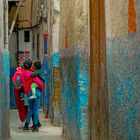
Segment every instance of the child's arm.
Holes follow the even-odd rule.
[[[32,73],[34,74],[31,74],[31,78],[32,77],[38,76],[40,72],[37,70]]]
[[[39,76],[41,80],[45,81],[45,77],[43,73],[42,74],[41,72]]]
[[[45,77],[43,73],[39,70],[38,70],[34,71],[34,72],[31,76],[31,77],[35,77],[36,76],[40,78],[41,80],[45,81]]]

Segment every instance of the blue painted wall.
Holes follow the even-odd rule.
[[[49,103],[48,101],[49,111],[49,117],[52,118],[53,114],[52,116],[53,112],[52,113],[53,109],[52,110],[53,103],[53,60],[52,62],[53,57],[51,56],[47,56],[46,59],[46,64],[48,64],[48,84],[47,82],[48,91]]]
[[[48,80],[46,87],[47,89],[48,87],[48,100],[49,112],[49,116],[51,119],[52,123],[55,123],[55,125],[59,125],[61,123],[59,123],[61,120],[60,110],[57,110],[57,112],[55,111],[54,106],[54,101],[55,103],[54,96],[54,77],[55,79],[53,72],[54,68],[58,68],[59,66],[59,54],[57,53],[56,53],[51,56],[47,56],[45,59],[47,60],[43,63],[46,65],[47,63],[47,76],[48,74],[47,79],[48,77],[47,82]],[[56,115],[57,114],[58,114],[60,115],[56,117],[59,117],[60,119],[60,120],[56,122],[56,121],[54,122]]]
[[[139,132],[140,124],[140,33],[135,33],[133,34],[129,34],[127,38],[111,38],[107,40],[108,67],[109,85],[109,96],[110,122],[110,139],[115,140],[136,140],[140,139],[140,130]]]
[[[10,135],[10,129],[9,124],[10,116],[9,112],[10,108],[10,57],[9,52],[5,51],[1,52],[0,53],[0,61],[1,59],[0,63],[1,67],[0,72],[0,114],[1,112],[0,119],[0,139],[8,139]]]
[[[43,109],[44,111],[48,111],[49,107],[49,90],[48,83],[49,69],[47,57],[46,55],[44,58],[42,69],[43,74],[44,72],[45,80],[44,87],[43,100]]]
[[[61,90],[61,104],[62,118],[64,126],[64,133],[65,135],[73,140],[87,140],[88,138],[88,96],[89,78],[88,67],[89,67],[87,54],[85,53],[84,49],[79,51],[78,48],[71,48],[67,49],[64,49],[60,51],[60,64]]]
[[[16,107],[16,105],[14,93],[14,87],[12,82],[12,78],[15,72],[16,68],[17,67],[14,67],[10,68],[10,107],[11,109],[15,109]]]

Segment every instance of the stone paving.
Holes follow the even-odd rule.
[[[11,136],[11,140],[64,140],[64,138],[62,136],[62,129],[61,127],[57,127],[52,125],[49,119],[45,119],[44,115],[42,111],[40,113],[40,119],[42,126],[39,130],[39,132],[23,131],[23,130],[18,128],[20,123],[17,110],[11,110],[10,113],[10,126],[11,132],[10,130]]]

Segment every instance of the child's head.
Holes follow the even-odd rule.
[[[30,60],[26,60],[24,63],[24,68],[25,70],[29,70],[32,66],[32,61]]]
[[[36,61],[35,63],[34,61],[34,68],[37,70],[41,69],[41,62],[40,61]]]

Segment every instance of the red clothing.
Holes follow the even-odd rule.
[[[16,104],[18,110],[19,116],[19,117],[22,122],[25,121],[28,111],[27,105],[26,107],[24,104],[24,100],[21,100],[21,91],[20,90],[21,86],[18,86],[14,85],[14,92]],[[16,72],[15,72],[13,77],[12,80],[15,84],[17,82],[17,78],[20,74],[21,76],[21,73],[25,70],[23,68],[19,67],[17,67],[16,70]]]
[[[42,81],[37,77],[32,77],[30,76],[34,73],[31,71],[24,71],[21,75],[21,81],[23,84],[24,91],[27,96],[28,94],[31,90],[31,84],[35,82],[38,86],[39,89],[42,90],[44,89]]]
[[[19,67],[18,68],[17,66],[16,71],[12,79],[13,82],[16,82],[17,78],[24,70],[23,68]]]
[[[19,117],[22,122],[25,121],[26,117],[28,113],[28,109],[27,106],[24,105],[24,100],[21,100],[20,91],[21,90],[18,90],[14,89],[15,98],[17,109],[18,109]]]
[[[12,76],[13,85],[14,83],[14,88],[18,90],[22,88],[22,85],[21,84],[17,84],[17,77],[21,75],[21,73],[25,70],[23,68],[19,67],[17,67],[13,77]]]

